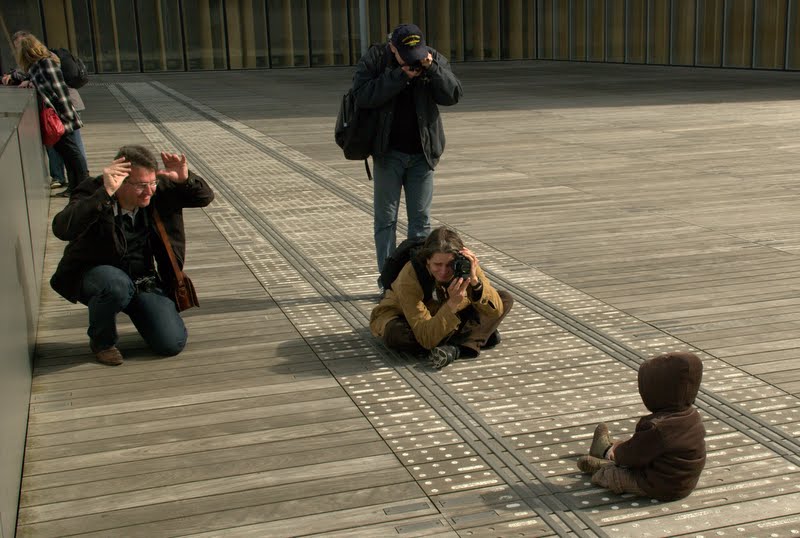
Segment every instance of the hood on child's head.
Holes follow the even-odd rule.
[[[697,395],[702,377],[702,362],[697,356],[689,352],[673,352],[657,356],[646,361],[640,366],[638,374],[638,382],[639,392],[646,407],[653,413],[663,411],[677,411],[685,409],[693,404]]]

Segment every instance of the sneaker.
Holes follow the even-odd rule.
[[[441,345],[443,346],[438,346],[432,349],[429,355],[432,365],[436,370],[441,369],[455,361],[460,355],[460,350],[457,346],[449,345]]]
[[[490,336],[482,347],[481,349],[486,350],[492,349],[501,343],[501,337],[499,331],[495,330]]]
[[[54,196],[57,197],[61,197],[68,198],[71,196],[71,192],[69,189],[65,189],[65,190],[55,194]]]
[[[90,342],[90,347],[92,351],[96,356],[96,360],[102,364],[113,366],[121,365],[123,362],[123,356],[116,346],[112,346],[104,349],[100,349],[92,342]]]
[[[607,426],[603,423],[599,423],[595,430],[589,454],[597,458],[604,458],[608,450],[612,445]]]
[[[66,183],[62,183],[62,182],[56,179],[52,179],[50,185],[50,189],[55,189],[62,188],[66,186]]]

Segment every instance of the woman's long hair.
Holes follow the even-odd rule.
[[[47,47],[42,43],[32,34],[24,34],[18,39],[15,53],[18,65],[24,72],[28,72],[31,66],[40,60],[46,58],[51,58],[58,63],[57,57],[51,53]]]
[[[426,261],[432,257],[435,253],[448,253],[457,254],[465,247],[461,239],[455,231],[444,226],[433,230],[425,241],[419,253],[419,260]]]

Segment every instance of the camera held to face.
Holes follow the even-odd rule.
[[[423,70],[423,68],[422,64],[420,60],[417,61],[411,64],[407,64],[409,68],[409,70],[417,72],[419,72]]]
[[[453,275],[453,279],[463,278],[466,279],[470,277],[471,271],[471,262],[469,258],[460,253],[456,253],[452,265]]]

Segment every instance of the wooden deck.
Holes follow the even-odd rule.
[[[94,363],[87,344],[85,307],[68,304],[45,286],[18,523],[18,536],[782,536],[800,535],[800,193],[796,171],[800,142],[795,73],[712,70],[541,62],[456,65],[466,93],[462,104],[443,110],[449,145],[436,175],[434,217],[458,229],[496,285],[515,295],[515,307],[502,327],[503,344],[475,361],[460,361],[440,372],[387,351],[369,335],[366,322],[376,299],[370,190],[361,163],[344,161],[331,138],[338,97],[349,84],[350,69],[306,69],[96,78],[81,91],[86,104],[84,138],[94,174],[127,142],[187,153],[191,167],[210,181],[219,196],[206,210],[187,210],[188,264],[203,306],[186,313],[190,342],[182,354],[165,360],[152,356],[124,315],[119,318],[125,364],[114,369]],[[697,490],[682,502],[664,503],[599,491],[576,471],[575,458],[586,450],[595,423],[606,420],[615,434],[628,435],[644,410],[636,389],[636,367],[648,356],[675,349],[694,349],[705,361],[704,381],[697,404],[707,424],[708,463]],[[48,238],[47,275],[60,258],[62,243]]]

